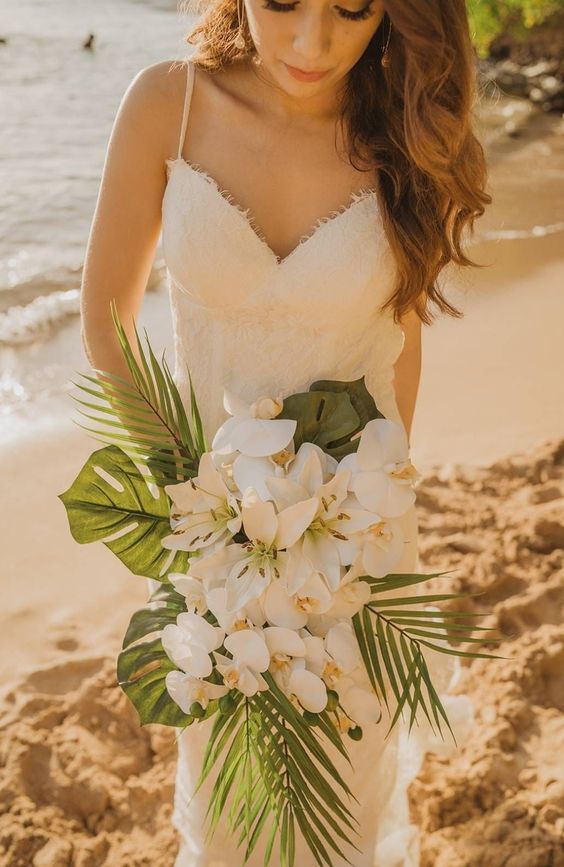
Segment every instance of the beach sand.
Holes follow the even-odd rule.
[[[475,247],[476,259],[493,264],[481,271],[450,278],[449,298],[466,312],[462,320],[443,318],[424,331],[423,372],[412,436],[412,458],[424,476],[417,488],[423,568],[427,571],[456,568],[447,588],[483,591],[473,602],[506,637],[503,660],[477,661],[464,667],[458,690],[470,693],[477,706],[477,727],[450,760],[430,753],[410,791],[412,818],[421,828],[421,867],[556,867],[564,862],[558,843],[564,833],[564,779],[556,761],[564,752],[563,636],[561,622],[564,545],[564,362],[561,233],[484,242]],[[15,867],[172,866],[179,841],[170,822],[175,760],[174,733],[160,726],[139,727],[135,710],[115,683],[115,662],[130,615],[146,601],[146,579],[131,575],[103,544],[80,546],[71,538],[60,494],[70,486],[89,454],[102,446],[67,420],[73,410],[70,399],[33,414],[28,407],[26,425],[13,427],[0,448],[3,605],[0,614],[0,752],[0,864]],[[169,342],[167,298],[147,297],[151,317],[142,320],[157,345]],[[58,333],[68,344],[70,367],[88,372],[86,360],[81,360],[77,323],[71,323]],[[529,158],[543,138],[533,136],[513,147]],[[508,155],[495,173],[503,204],[504,176],[512,162]]]

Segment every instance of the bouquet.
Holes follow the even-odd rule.
[[[452,643],[478,641],[473,614],[438,609],[433,603],[458,598],[457,594],[420,593],[422,584],[443,573],[397,573],[404,546],[401,518],[414,503],[418,473],[411,461],[404,427],[382,416],[362,379],[350,382],[327,380],[312,382],[307,393],[259,395],[249,404],[230,391],[223,394],[227,419],[207,444],[190,375],[190,408],[184,406],[164,358],[160,366],[147,340],[147,357],[136,332],[138,362],[112,305],[114,323],[133,383],[101,370],[80,388],[97,402],[78,401],[99,414],[83,414],[108,428],[85,428],[108,445],[93,453],[70,488],[59,496],[67,511],[71,533],[78,543],[102,540],[133,573],[160,581],[146,608],[133,613],[117,663],[117,681],[137,709],[141,725],[156,723],[179,728],[205,723],[210,731],[198,785],[215,774],[207,812],[211,835],[223,814],[244,847],[244,862],[265,834],[265,864],[269,863],[278,840],[278,864],[294,864],[296,824],[318,864],[331,864],[331,851],[344,858],[343,847],[354,846],[355,822],[350,790],[331,757],[335,750],[348,760],[347,740],[360,740],[366,727],[387,721],[388,733],[405,713],[410,730],[421,716],[437,731],[451,727],[427,665],[427,651],[466,656],[491,656],[453,648]]]

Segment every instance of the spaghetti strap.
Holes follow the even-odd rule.
[[[189,60],[186,61],[187,73],[185,95],[181,128],[179,141],[177,158],[180,159],[182,155],[182,150],[184,142],[189,111],[194,81],[194,70],[193,63]]]

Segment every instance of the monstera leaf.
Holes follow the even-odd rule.
[[[118,657],[117,668],[118,683],[134,705],[139,715],[140,724],[159,723],[164,725],[180,727],[188,725],[192,722],[192,717],[184,713],[172,699],[166,689],[165,680],[167,673],[177,668],[164,651],[160,637],[144,640],[154,633],[160,634],[165,625],[176,622],[179,613],[186,610],[185,599],[169,585],[159,587],[150,597],[147,607],[139,610],[133,614],[122,645],[122,650]]]
[[[297,425],[294,441],[296,452],[303,442],[313,442],[337,460],[357,450],[358,438],[352,439],[356,434],[360,433],[369,420],[384,417],[378,409],[374,400],[365,386],[364,377],[353,381],[318,380],[312,383],[308,392],[293,394],[285,399],[282,411],[277,418],[296,419]]]
[[[168,500],[165,492],[157,488],[158,498],[153,496],[144,477],[133,462],[119,447],[112,445],[94,452],[89,458],[70,488],[58,496],[65,506],[72,536],[79,544],[101,541],[135,574],[168,583],[167,571],[186,572],[189,555],[184,551],[174,552],[162,547],[161,540],[171,532]],[[121,531],[117,538],[108,539]]]

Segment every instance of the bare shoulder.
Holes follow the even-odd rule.
[[[143,68],[133,77],[122,98],[118,113],[122,127],[126,127],[129,140],[136,140],[146,148],[150,148],[156,157],[163,159],[174,154],[181,121],[186,82],[186,63],[178,60],[159,61]]]

